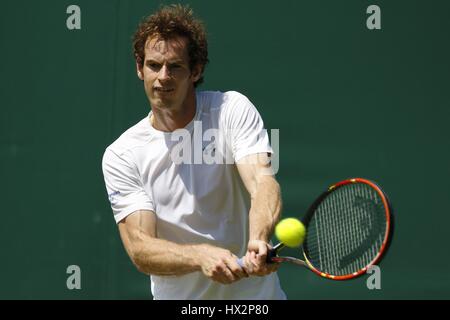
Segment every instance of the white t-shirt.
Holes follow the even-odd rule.
[[[148,116],[122,134],[105,152],[102,165],[106,186],[116,223],[137,210],[152,210],[157,216],[157,237],[177,243],[207,243],[230,250],[239,257],[245,254],[248,241],[248,215],[250,207],[250,199],[234,163],[245,156],[257,153],[272,153],[267,133],[264,129],[262,120],[257,110],[246,97],[236,92],[196,92],[196,116],[185,128],[169,132],[157,131],[150,123]],[[200,271],[181,276],[151,276],[151,290],[155,299],[285,299],[276,272],[264,277],[253,277],[245,278],[230,285],[223,285],[209,279]]]

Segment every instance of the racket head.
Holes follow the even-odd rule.
[[[306,264],[312,271],[323,277],[334,280],[349,280],[365,274],[370,266],[378,264],[386,253],[391,243],[393,231],[393,210],[388,197],[375,182],[361,178],[355,178],[342,181],[331,186],[317,198],[310,207],[302,220],[308,230],[303,247],[303,253]]]

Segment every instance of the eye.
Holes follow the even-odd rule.
[[[155,62],[150,62],[148,63],[147,64],[147,65],[151,70],[156,71],[160,69],[161,67],[161,65]]]

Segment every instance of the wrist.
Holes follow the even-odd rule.
[[[198,271],[202,270],[202,265],[201,263],[205,254],[205,249],[207,245],[205,244],[195,244],[189,246],[190,248],[190,259],[191,257],[193,267]]]
[[[266,235],[262,233],[258,233],[260,234],[250,234],[249,241],[263,241],[267,243],[269,242],[269,236]]]

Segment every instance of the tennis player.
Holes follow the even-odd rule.
[[[163,7],[142,22],[134,36],[134,51],[138,76],[142,81],[151,106],[150,114],[125,132],[105,150],[102,165],[107,192],[125,249],[138,270],[150,276],[153,299],[285,299],[276,271],[278,264],[266,264],[266,255],[271,246],[269,242],[274,226],[279,219],[281,203],[279,186],[270,168],[271,147],[259,113],[249,100],[240,93],[200,91],[196,89],[203,79],[203,72],[208,61],[207,41],[203,25],[188,7],[174,5]],[[237,258],[244,256],[244,267],[237,264]]]

